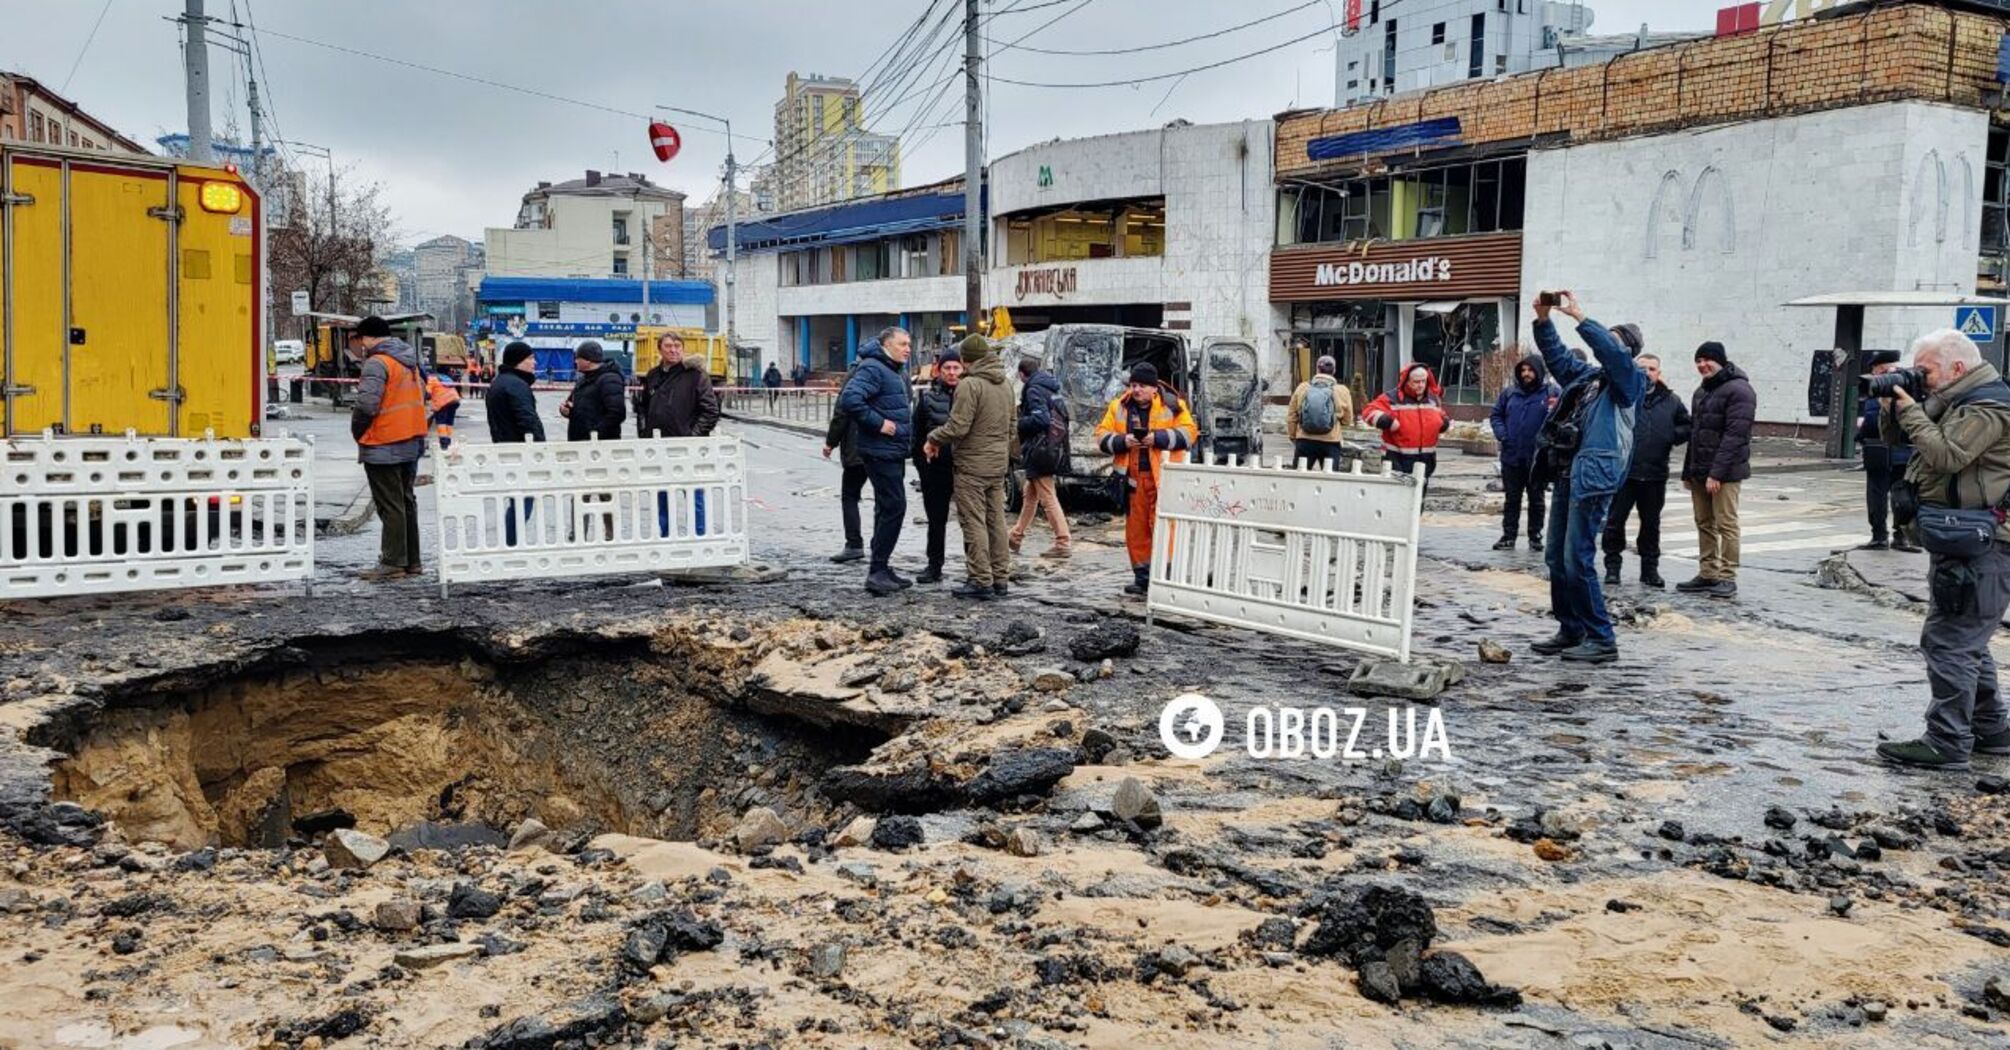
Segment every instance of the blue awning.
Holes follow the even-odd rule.
[[[1307,159],[1318,161],[1384,153],[1423,146],[1442,146],[1458,141],[1461,131],[1460,119],[1454,116],[1396,126],[1312,139],[1306,144]]]
[[[642,281],[615,279],[521,277],[483,277],[478,295],[479,301],[486,303],[545,301],[597,303],[639,303],[643,301]],[[668,305],[707,305],[715,300],[711,283],[695,280],[648,281],[650,302]]]
[[[826,208],[787,214],[757,222],[738,223],[738,251],[760,251],[801,245],[842,244],[960,226],[965,213],[963,192],[890,198],[878,198],[835,205]],[[726,228],[722,225],[708,230],[707,244],[715,252],[726,248]]]

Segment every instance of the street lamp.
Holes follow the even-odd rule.
[[[734,322],[735,271],[737,252],[736,207],[736,163],[733,151],[730,121],[723,117],[673,106],[658,104],[658,109],[714,121],[724,126],[728,149],[725,161],[727,244],[727,264],[725,280],[724,327],[729,356],[737,353]]]

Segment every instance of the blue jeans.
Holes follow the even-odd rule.
[[[659,538],[669,538],[673,536],[670,526],[668,492],[659,492],[658,503],[659,529]],[[693,502],[695,514],[695,536],[706,536],[706,520],[704,490],[699,490],[693,493]]]
[[[1550,580],[1552,611],[1565,637],[1589,638],[1608,643],[1617,641],[1606,607],[1596,562],[1598,545],[1613,495],[1573,496],[1568,475],[1556,480],[1549,516],[1548,539],[1545,555]]]

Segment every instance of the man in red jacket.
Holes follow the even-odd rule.
[[[1383,393],[1368,404],[1361,414],[1362,423],[1382,431],[1385,454],[1398,473],[1410,474],[1418,464],[1423,464],[1427,480],[1436,472],[1438,438],[1449,426],[1450,421],[1442,406],[1442,389],[1431,370],[1420,362],[1404,366],[1397,388]]]

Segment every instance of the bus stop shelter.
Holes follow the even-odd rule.
[[[1782,304],[1791,307],[1829,308],[1835,310],[1834,336],[1831,350],[1816,354],[1810,368],[1809,415],[1827,417],[1824,454],[1831,459],[1847,459],[1855,457],[1855,421],[1860,406],[1858,377],[1868,372],[1864,357],[1863,334],[1866,309],[1936,309],[1950,312],[1963,307],[1994,307],[1998,315],[1997,338],[1981,342],[1985,358],[2002,370],[2001,328],[2010,298],[1932,291],[1834,292],[1801,298]]]

